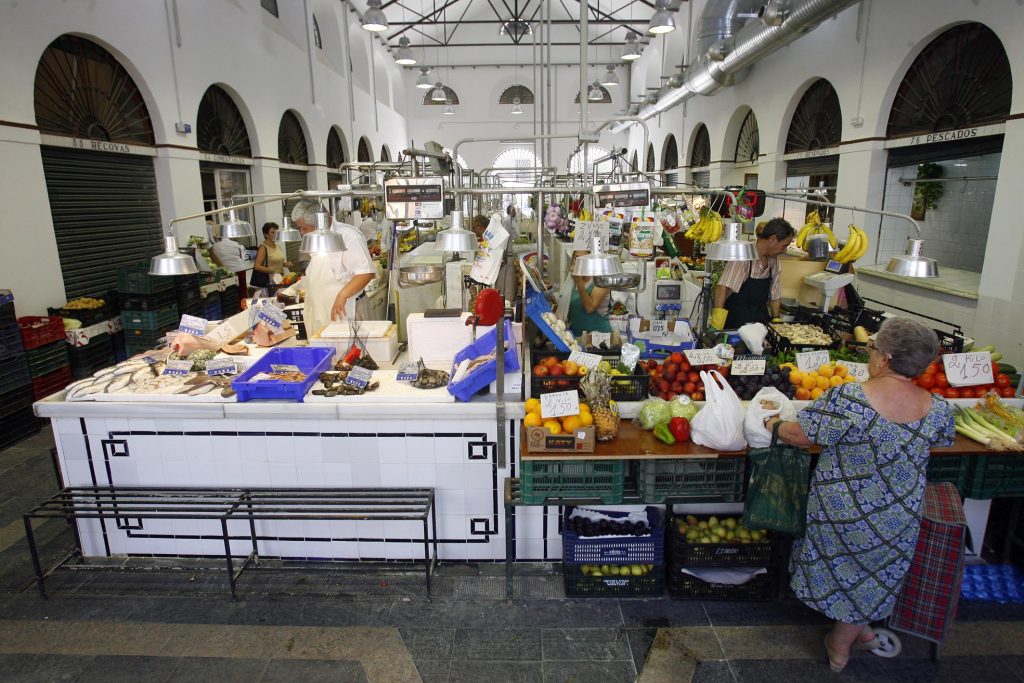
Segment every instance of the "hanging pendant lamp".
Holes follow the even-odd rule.
[[[387,20],[381,8],[381,0],[368,0],[368,10],[363,14],[361,25],[364,30],[377,33],[387,31],[389,27]]]
[[[396,53],[395,63],[404,66],[411,66],[416,64],[417,60],[410,46],[410,41],[408,37],[402,36],[399,41],[399,47]]]
[[[669,0],[657,0],[656,5],[657,10],[651,19],[648,28],[648,33],[659,35],[671,32],[676,29],[674,16],[670,9]]]

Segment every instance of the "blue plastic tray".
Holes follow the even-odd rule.
[[[563,563],[570,564],[605,563],[612,564],[662,564],[664,559],[665,531],[658,508],[647,506],[646,511],[651,534],[645,536],[597,537],[583,537],[575,533],[569,525],[569,516],[574,508],[568,506],[565,511],[563,531]],[[615,518],[624,518],[628,516],[627,512],[601,511],[605,515]]]
[[[569,347],[549,325],[543,318],[542,314],[546,312],[553,312],[548,302],[542,294],[535,291],[531,287],[527,286],[526,308],[525,309],[527,315],[537,326],[554,346],[558,350],[564,352],[570,351]]]
[[[496,380],[497,375],[496,371],[497,365],[496,360],[492,360],[475,369],[458,382],[449,382],[448,391],[459,400],[468,401],[480,390]],[[492,352],[496,347],[496,328],[460,351],[454,356],[451,374],[453,378],[458,365],[464,360],[476,358]],[[515,349],[515,343],[511,323],[506,320],[504,324],[505,341],[509,346],[509,350],[504,353],[505,372],[513,372],[520,369],[519,359]]]
[[[317,380],[321,373],[330,369],[335,349],[322,347],[273,348],[245,372],[232,381],[232,387],[237,393],[238,401],[243,402],[255,399],[288,400],[301,402],[308,391]],[[307,375],[303,382],[286,382],[278,380],[251,381],[251,378],[261,372],[271,372],[271,365],[294,365]]]

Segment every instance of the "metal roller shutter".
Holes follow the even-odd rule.
[[[287,193],[309,189],[308,184],[308,174],[304,171],[289,169],[279,169],[281,190],[282,193]],[[284,244],[286,260],[294,264],[299,263],[300,250],[301,242],[290,242]],[[289,209],[294,206],[294,202],[289,202],[288,207]],[[258,236],[262,242],[262,235]]]
[[[837,174],[839,169],[839,155],[829,155],[827,156],[815,157],[803,159],[799,159],[787,161],[786,171],[788,176],[817,175],[828,175]]]
[[[116,287],[117,267],[149,259],[161,251],[162,230],[155,176],[152,157],[87,151],[43,146],[41,152],[50,206],[67,299],[79,296],[103,294]]]

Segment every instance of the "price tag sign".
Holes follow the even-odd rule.
[[[823,365],[830,363],[830,355],[828,350],[820,350],[816,351],[799,352],[795,354],[797,367],[802,372],[813,372]]]
[[[415,362],[408,362],[400,365],[397,376],[397,381],[414,381],[418,378],[419,372],[419,364]]]
[[[568,391],[545,394],[540,396],[541,404],[541,415],[543,419],[575,415],[579,415],[579,398],[577,390]]]
[[[590,251],[592,247],[592,241],[594,236],[600,237],[602,248],[607,250],[609,237],[609,224],[605,221],[575,221],[573,237],[573,244],[574,250],[583,250]]]
[[[207,375],[213,376],[233,374],[237,373],[237,366],[233,358],[217,358],[207,361],[205,365]]]
[[[160,361],[157,359],[149,355],[147,355],[143,357],[143,361],[150,365],[152,365]]]
[[[688,349],[683,352],[691,366],[714,365],[719,365],[722,359],[719,356],[713,349]]]
[[[162,373],[162,375],[176,375],[181,376],[190,374],[193,362],[191,360],[183,359],[181,360],[168,360]]]
[[[272,305],[267,304],[263,304],[260,308],[257,318],[260,321],[265,323],[271,328],[275,330],[281,330],[287,315],[284,311]]]
[[[748,357],[744,356],[735,358],[731,366],[730,375],[742,376],[747,375],[764,376],[766,368],[766,359],[762,357]]]
[[[852,377],[858,382],[862,382],[869,379],[868,368],[866,363],[853,362],[843,361],[841,364],[847,368],[847,376]]]
[[[205,339],[211,340],[221,345],[228,343],[237,336],[230,322],[225,321],[216,327],[204,336]]]
[[[573,351],[570,355],[568,360],[573,362],[580,366],[586,367],[589,371],[595,369],[601,360],[601,355],[577,351]]]
[[[289,364],[271,364],[271,368],[272,372],[277,373],[297,373],[302,371],[298,366]]]
[[[954,387],[984,385],[994,383],[991,354],[985,351],[954,354],[947,354],[942,356],[945,371],[949,384]]]
[[[667,320],[650,320],[649,334],[652,336],[667,336],[669,333],[669,325]]]
[[[199,336],[205,335],[207,322],[206,319],[195,316],[183,314],[179,323],[179,331]]]
[[[591,345],[598,348],[603,343],[609,346],[611,345],[611,334],[608,332],[591,332]]]
[[[365,388],[368,384],[372,376],[372,371],[366,368],[359,366],[354,366],[349,372],[344,383],[361,388]]]

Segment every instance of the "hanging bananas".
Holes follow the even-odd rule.
[[[834,250],[837,246],[837,242],[834,234],[830,227],[827,223],[822,223],[819,215],[816,211],[812,211],[809,215],[806,222],[798,232],[795,241],[796,246],[802,249],[806,250],[806,242],[809,237],[816,235],[825,235]]]
[[[723,221],[721,215],[714,211],[706,209],[702,209],[700,213],[700,217],[699,221],[689,228],[684,234],[686,238],[705,243],[710,243],[718,240],[721,236],[723,228]]]
[[[845,245],[838,253],[833,256],[833,260],[843,263],[853,263],[865,254],[869,245],[869,239],[866,232],[851,223],[848,227],[850,236]]]

